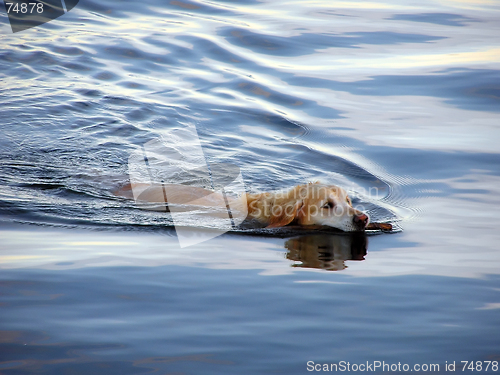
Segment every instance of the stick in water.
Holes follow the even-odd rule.
[[[367,227],[365,228],[368,230],[376,230],[391,231],[392,229],[392,225],[388,223],[369,223]]]

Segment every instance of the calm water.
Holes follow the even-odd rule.
[[[5,374],[49,373],[54,374],[306,374],[308,361],[320,363],[383,361],[389,364],[439,364],[441,374],[452,361],[500,361],[500,256],[497,213],[500,201],[500,4],[493,0],[450,0],[413,2],[199,1],[81,1],[71,12],[43,26],[12,34],[5,12],[0,13],[0,239],[0,373]],[[232,233],[181,250],[169,215],[138,209],[133,201],[116,197],[112,192],[128,181],[127,157],[148,141],[168,136],[173,129],[195,125],[208,163],[233,163],[240,166],[247,191],[275,190],[315,180],[344,186],[375,221],[391,221],[398,230],[395,234],[357,235],[300,232]]]

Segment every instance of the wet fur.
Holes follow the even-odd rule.
[[[352,207],[351,201],[344,189],[333,185],[325,185],[318,182],[296,186],[288,191],[282,191],[258,193],[246,193],[238,198],[228,198],[231,209],[244,209],[246,204],[249,219],[256,219],[268,228],[282,227],[291,224],[303,226],[312,225],[325,225],[347,231],[363,231],[369,223],[369,217],[364,213]],[[212,207],[219,205],[226,205],[222,194],[205,189],[181,185],[169,185],[170,196],[177,201],[182,200],[192,205]],[[139,200],[143,202],[158,203],[165,201],[164,191],[160,185],[137,184],[133,186],[128,185],[115,193],[116,195],[130,197],[133,188],[142,188]],[[330,203],[332,207],[324,207]]]

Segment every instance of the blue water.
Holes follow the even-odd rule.
[[[12,35],[5,12],[0,16],[0,371],[6,374],[46,373],[55,374],[241,374],[308,374],[306,362],[324,363],[382,361],[387,363],[438,364],[443,374],[447,362],[500,360],[500,259],[497,218],[500,192],[500,64],[500,8],[495,1],[425,1],[418,4],[390,2],[178,1],[83,1],[57,20]],[[240,167],[247,191],[268,191],[316,180],[343,186],[374,220],[394,223],[397,233],[372,235],[296,232],[264,233],[238,230],[190,248],[180,249],[170,215],[139,209],[132,200],[117,197],[113,192],[128,182],[128,156],[147,142],[169,135],[172,129],[195,125],[208,163],[233,163]]]

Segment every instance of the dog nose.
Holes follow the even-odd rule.
[[[358,215],[354,216],[353,220],[356,225],[361,226],[364,228],[368,223],[368,216],[365,214],[360,214],[362,215]]]

